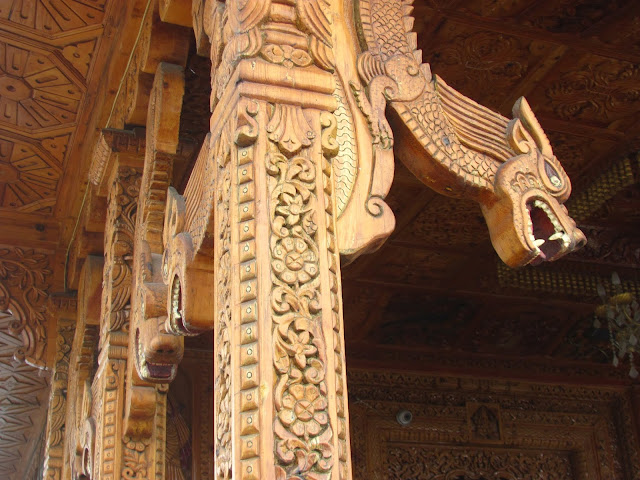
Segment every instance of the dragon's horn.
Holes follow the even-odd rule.
[[[524,97],[520,97],[515,103],[512,111],[514,118],[519,118],[522,122],[526,130],[530,133],[542,154],[548,157],[552,157],[553,155],[551,145],[547,137],[528,103]]]

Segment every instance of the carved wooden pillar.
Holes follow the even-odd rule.
[[[207,327],[198,318],[197,303],[213,299],[214,357],[215,466],[217,479],[351,479],[339,257],[335,234],[335,203],[331,161],[337,153],[332,41],[330,17],[335,14],[327,2],[226,2],[226,22],[217,14],[205,20],[212,44],[213,65],[218,65],[216,38],[226,44],[220,65],[215,69],[214,89],[217,105],[212,117],[209,149],[203,149],[184,194],[185,208],[180,207],[182,200],[175,192],[169,202],[169,232],[166,236],[167,279],[173,293],[170,315],[173,325]],[[192,259],[213,240],[214,289],[194,297],[182,265],[185,250]]]
[[[339,260],[334,234],[335,228],[330,161],[336,150],[331,76],[318,71],[308,91],[302,90],[304,75],[299,75],[297,96],[310,95],[306,106],[287,103],[294,92],[279,92],[259,98],[260,85],[246,80],[240,83],[234,110],[219,140],[228,147],[214,148],[217,173],[215,235],[216,290],[214,350],[217,473],[219,478],[349,478],[348,429],[346,411]],[[279,74],[297,75],[295,68]],[[238,67],[250,68],[247,60]]]
[[[135,440],[124,435],[124,407],[129,329],[133,240],[138,197],[141,175],[137,169],[121,165],[115,165],[109,193],[105,240],[105,264],[104,268],[98,366],[92,386],[91,416],[87,419],[82,436],[85,450],[89,451],[82,463],[87,464],[86,473],[92,478],[107,479],[162,479],[164,474],[164,442],[166,395],[158,393],[157,400],[154,434],[145,440]]]
[[[65,460],[61,478],[75,480],[84,475],[91,475],[85,468],[89,465],[84,465],[83,458],[88,460],[89,450],[85,451],[85,439],[83,433],[87,419],[90,415],[91,389],[91,384],[94,374],[98,343],[98,337],[100,321],[100,304],[104,261],[102,257],[88,256],[85,261],[79,280],[77,318],[69,362],[69,377],[67,393],[67,404],[65,424]]]
[[[56,318],[57,331],[54,362],[52,368],[52,377],[45,437],[45,442],[43,479],[62,480],[65,461],[64,451],[65,447],[65,423],[66,417],[70,354],[75,328],[75,313],[65,312],[55,306],[55,300],[51,299],[48,306],[48,314]]]

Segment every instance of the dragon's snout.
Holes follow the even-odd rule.
[[[586,238],[569,215],[562,202],[568,198],[571,189],[570,180],[555,157],[544,156],[538,151],[528,155],[520,155],[503,164],[496,174],[494,186],[494,197],[482,206],[494,247],[503,261],[511,267],[518,267],[530,264],[536,265],[546,261],[554,261],[586,244]]]

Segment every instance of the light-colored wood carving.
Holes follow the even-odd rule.
[[[72,462],[72,467],[78,476],[88,478],[116,479],[121,478],[163,478],[166,394],[158,393],[156,399],[153,435],[149,438],[139,439],[126,435],[124,421],[124,404],[128,357],[128,345],[130,326],[133,252],[138,199],[141,177],[140,172],[129,166],[121,166],[116,162],[109,176],[111,180],[105,236],[105,257],[102,275],[102,295],[99,322],[98,360],[95,375],[76,390],[73,399],[76,422],[82,423],[75,442],[68,446],[68,457]],[[85,271],[82,294],[93,296],[95,291],[94,282],[95,269],[89,263]],[[74,352],[74,361],[81,362],[77,355],[82,354],[79,350]],[[81,349],[79,338],[76,347]],[[85,368],[84,374],[91,375]]]
[[[417,49],[416,35],[412,31],[412,0],[359,0],[357,4],[356,25],[366,48],[358,57],[358,71],[364,87],[357,83],[351,84],[361,110],[367,118],[374,141],[386,149],[390,149],[395,134],[404,151],[402,158],[407,167],[425,184],[445,195],[476,200],[480,203],[496,250],[504,262],[513,267],[554,260],[585,244],[586,240],[562,205],[568,199],[571,188],[569,179],[554,155],[550,143],[524,98],[518,99],[513,109],[514,118],[510,121],[458,93],[439,77],[432,75],[429,65],[422,63],[422,52]],[[384,115],[387,102],[397,114],[391,119],[394,131]]]
[[[54,385],[49,438],[63,422],[74,430],[63,436],[67,446],[50,437],[48,459],[69,459],[68,470],[51,460],[46,468],[88,478],[164,478],[181,478],[177,453],[188,441],[179,415],[172,405],[170,428],[166,426],[167,388],[183,355],[183,336],[213,331],[213,371],[203,368],[213,386],[213,415],[204,433],[212,436],[215,478],[349,480],[352,474],[344,356],[340,255],[347,261],[379,247],[395,227],[394,215],[384,200],[394,176],[393,142],[403,145],[399,156],[423,183],[446,195],[472,199],[481,203],[497,252],[512,267],[561,257],[585,241],[562,205],[569,198],[570,182],[526,101],[517,100],[511,121],[459,94],[423,64],[412,29],[411,1],[273,0],[161,0],[149,2],[114,105],[94,150],[88,191],[79,223],[79,238],[68,253],[71,286],[80,283],[82,319],[67,362],[73,367],[65,417],[60,411],[61,385]],[[66,46],[60,54],[3,41],[6,66],[44,64],[67,93],[54,89],[40,67],[1,75],[0,86],[11,129],[42,133],[37,139],[0,137],[1,201],[24,211],[46,212],[52,208],[73,123],[77,120],[95,45],[92,40]],[[179,137],[190,30],[194,28],[197,54],[210,56],[212,64],[211,126],[183,194],[170,187],[174,159],[187,149]],[[487,401],[469,401],[465,406],[470,438],[476,443],[501,444],[506,436],[500,405]],[[61,32],[100,21],[103,3],[49,1],[66,13],[55,18]],[[35,326],[21,326],[23,335],[40,336],[25,356],[34,365],[46,357],[37,313]],[[96,283],[95,241],[103,233],[105,258],[101,290]],[[105,229],[101,229],[92,214],[92,208],[107,215]],[[146,127],[145,133],[121,130],[130,124]],[[205,457],[209,443],[200,438],[200,454]],[[100,351],[94,373],[91,347]],[[204,461],[199,468],[205,475],[212,466]],[[86,256],[84,273],[77,273]],[[165,460],[165,431],[169,454]]]
[[[86,420],[90,417],[91,397],[91,382],[95,373],[94,368],[97,358],[98,334],[100,314],[104,261],[102,257],[94,256],[89,256],[83,265],[78,292],[78,304],[76,321],[74,326],[75,332],[70,351],[67,395],[66,393],[67,404],[64,435],[65,439],[65,460],[61,478],[77,479],[92,473],[87,462],[89,452],[85,450],[84,443],[86,439],[82,437]]]
[[[203,11],[215,12],[213,18],[205,17],[205,28],[212,44],[213,82],[211,131],[194,168],[183,196],[170,192],[165,223],[166,283],[172,291],[168,314],[177,333],[190,333],[209,328],[214,330],[214,370],[215,478],[319,478],[350,478],[348,418],[346,400],[338,244],[336,240],[336,214],[332,160],[338,153],[334,68],[333,5],[324,1],[287,3],[250,1],[245,4],[208,2]],[[198,270],[204,274],[206,282],[193,281]],[[210,308],[205,310],[205,295],[214,300]],[[213,259],[206,251],[213,246]]]
[[[9,328],[11,334],[22,339],[23,346],[14,353],[15,358],[28,364],[41,369],[47,368],[47,333],[48,323],[45,315],[51,271],[49,256],[43,253],[16,247],[0,247],[0,312],[4,313],[8,312],[13,315],[14,319]]]
[[[146,132],[147,138],[144,165],[135,230],[131,309],[127,379],[127,396],[125,402],[125,432],[134,438],[150,437],[153,432],[157,391],[154,383],[167,383],[173,380],[183,353],[183,338],[166,333],[166,316],[167,287],[162,281],[162,233],[167,190],[171,180],[173,156],[177,151],[179,123],[184,89],[184,74],[181,66],[160,62],[158,66],[151,92]]]
[[[16,361],[13,357],[15,351],[23,348],[23,340],[10,334],[10,325],[17,320],[10,314],[0,311],[0,385],[0,411],[2,422],[0,441],[0,478],[11,480],[24,478],[30,466],[24,463],[22,459],[31,457],[34,446],[30,442],[40,434],[46,422],[46,413],[41,407],[47,404],[48,398],[49,379],[41,375],[41,371],[21,362]],[[38,467],[42,467],[41,462]]]
[[[65,311],[60,311],[51,303],[48,313],[56,319],[57,332],[55,357],[52,368],[52,376],[45,434],[44,468],[44,478],[51,479],[60,479],[67,459],[64,454],[66,443],[65,431],[68,427],[66,423],[67,401],[67,394],[69,386],[70,364],[70,354],[74,336],[76,316],[74,311],[72,315],[65,315]]]

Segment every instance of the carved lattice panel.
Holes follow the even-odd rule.
[[[571,460],[569,452],[550,452],[543,450],[512,451],[504,449],[471,447],[467,448],[455,448],[436,446],[420,446],[393,443],[388,445],[388,455],[385,467],[385,478],[392,480],[418,479],[425,480],[531,480],[543,478],[547,480],[572,480],[576,478],[572,472]]]
[[[387,373],[351,370],[349,377],[354,479],[427,480],[622,480],[639,478],[640,470],[639,441],[633,421],[631,394],[622,388],[590,387],[542,384],[507,380]],[[395,416],[402,410],[409,410],[414,417],[408,425],[400,426]]]
[[[38,454],[38,439],[46,419],[46,412],[42,407],[47,401],[48,383],[47,378],[39,375],[37,370],[30,366],[15,361],[13,357],[15,352],[23,347],[23,340],[8,333],[9,325],[16,320],[11,314],[0,312],[0,478],[10,480],[21,478],[30,466],[30,457]]]

